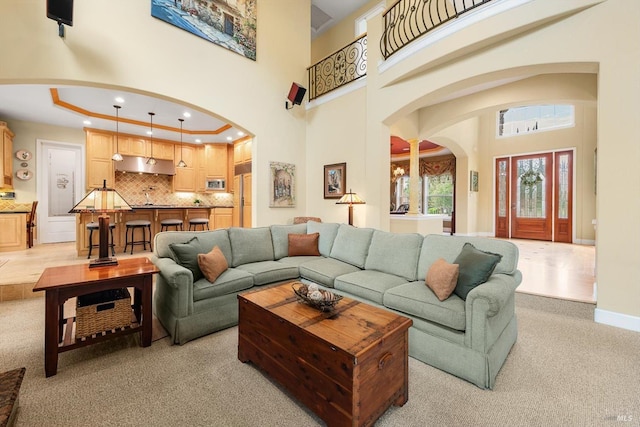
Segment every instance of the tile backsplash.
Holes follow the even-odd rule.
[[[115,177],[115,188],[126,201],[132,205],[144,205],[147,201],[144,193],[148,193],[150,202],[157,205],[166,205],[191,206],[197,197],[203,205],[220,206],[229,207],[233,205],[233,195],[229,193],[174,193],[172,190],[172,177],[164,175],[143,174],[116,172]]]

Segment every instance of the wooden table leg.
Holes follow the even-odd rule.
[[[143,281],[144,282],[142,292],[142,331],[141,336],[142,346],[145,347],[150,346],[152,341],[152,275],[151,274],[144,276]]]
[[[45,372],[46,378],[57,374],[58,355],[58,345],[59,341],[60,321],[59,315],[60,311],[58,290],[47,290],[45,296]]]

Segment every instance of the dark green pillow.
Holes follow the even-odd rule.
[[[460,253],[456,258],[453,263],[459,265],[459,273],[456,286],[454,293],[464,300],[472,289],[487,281],[493,272],[496,266],[501,259],[503,255],[482,251],[476,248],[470,243],[465,243]]]
[[[198,265],[198,254],[206,252],[202,248],[200,243],[197,237],[195,237],[184,243],[172,243],[168,245],[177,263],[191,271],[193,275],[193,280],[194,282],[204,277]]]

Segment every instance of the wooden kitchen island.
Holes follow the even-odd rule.
[[[116,224],[113,234],[116,254],[124,251],[126,226],[125,222],[133,220],[147,220],[151,222],[151,229],[152,239],[161,229],[160,222],[165,219],[175,218],[183,220],[183,229],[188,230],[189,219],[196,218],[209,218],[209,229],[229,228],[232,224],[233,208],[216,206],[185,206],[163,205],[145,205],[141,206],[132,206],[133,211],[118,212],[110,215],[110,223]],[[82,213],[76,215],[76,248],[78,256],[87,256],[89,251],[89,232],[85,226],[89,223],[98,221],[98,214]],[[94,245],[98,243],[98,233],[93,234]]]

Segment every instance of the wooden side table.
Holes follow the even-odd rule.
[[[118,260],[118,265],[91,268],[86,264],[46,268],[33,289],[34,292],[45,291],[45,375],[49,377],[57,374],[58,354],[60,353],[89,345],[122,335],[140,332],[141,346],[146,347],[151,345],[152,331],[152,276],[160,271],[147,257]],[[132,309],[132,322],[130,326],[116,331],[110,331],[80,340],[76,340],[73,335],[73,325],[76,317],[64,318],[64,303],[70,298],[92,293],[119,288],[135,288]]]

